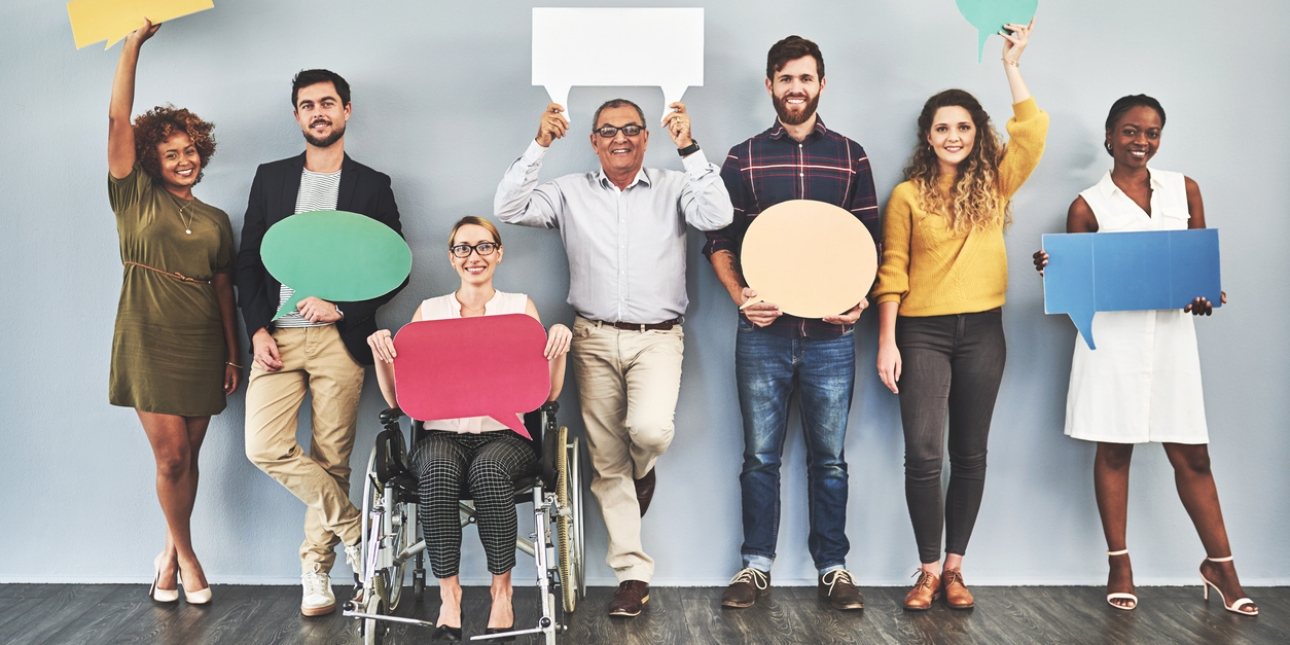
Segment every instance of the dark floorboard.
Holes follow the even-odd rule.
[[[1266,645],[1290,643],[1290,587],[1248,589],[1261,607],[1260,617],[1246,618],[1223,611],[1216,599],[1203,603],[1199,587],[1139,587],[1140,608],[1132,612],[1112,609],[1104,602],[1102,590],[1092,587],[975,587],[976,610],[952,611],[939,604],[927,612],[911,613],[900,608],[905,588],[865,588],[866,610],[840,613],[817,599],[814,587],[781,587],[745,611],[720,608],[720,588],[653,588],[647,611],[635,619],[610,619],[604,611],[613,588],[589,588],[560,643],[597,645],[692,644],[821,645],[878,644],[1102,645],[1171,643],[1217,645]],[[338,615],[304,619],[299,613],[299,587],[218,585],[214,602],[208,607],[154,605],[141,585],[0,585],[0,643],[7,645],[352,645],[359,642],[355,621]],[[471,586],[464,594],[466,634],[482,632],[488,612],[487,589]],[[522,626],[535,624],[538,616],[536,589],[522,587],[515,592],[516,621]],[[398,614],[432,621],[437,616],[437,592],[432,587],[423,603],[415,603],[409,590]],[[385,640],[392,645],[428,643],[429,629],[393,624]],[[349,596],[347,590],[337,589],[339,601]],[[521,637],[517,643],[536,643],[538,639]]]

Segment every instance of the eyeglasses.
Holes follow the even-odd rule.
[[[469,245],[463,244],[451,246],[450,250],[455,257],[462,258],[469,257],[472,251],[476,252],[482,257],[489,256],[502,246],[498,243],[492,242],[482,242],[475,245]]]
[[[621,130],[625,136],[631,137],[639,135],[646,128],[638,124],[629,124],[620,127],[606,124],[594,130],[601,138],[613,138]]]

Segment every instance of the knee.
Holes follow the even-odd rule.
[[[268,470],[273,464],[284,461],[293,455],[297,447],[285,453],[273,450],[270,446],[247,442],[245,449],[245,453],[249,461],[262,471],[268,472]]]
[[[157,470],[158,476],[168,481],[177,481],[184,478],[188,473],[191,467],[191,453],[187,447],[176,446],[161,450],[156,455]]]
[[[450,490],[454,496],[459,492],[461,484],[461,476],[459,465],[455,460],[447,459],[429,459],[421,462],[419,470],[419,480],[422,487],[428,488],[432,491]]]
[[[1211,471],[1211,464],[1206,445],[1201,445],[1178,446],[1171,451],[1171,460],[1176,471],[1191,475],[1209,475]]]
[[[509,492],[511,485],[511,478],[510,474],[502,462],[492,459],[478,458],[469,467],[468,478],[472,493],[478,500],[478,494],[483,491],[505,490]]]
[[[1096,456],[1103,466],[1111,470],[1120,471],[1128,469],[1131,463],[1133,448],[1132,444],[1099,444]]]
[[[776,451],[767,449],[765,450],[749,450],[745,452],[742,472],[745,474],[756,472],[776,472],[780,469],[781,459],[780,454]]]
[[[987,454],[984,450],[977,453],[957,453],[951,452],[950,458],[953,474],[962,476],[967,475],[969,476],[982,473],[986,470],[987,460]]]
[[[905,460],[905,471],[907,479],[913,481],[940,481],[943,458],[938,454],[934,456],[926,455],[907,454]]]
[[[629,419],[626,425],[631,437],[632,443],[641,450],[657,455],[663,454],[670,445],[674,435],[674,426],[671,419]]]

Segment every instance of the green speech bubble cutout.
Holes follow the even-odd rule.
[[[962,16],[978,30],[978,63],[981,62],[985,44],[989,36],[1002,30],[1005,24],[1027,24],[1035,16],[1038,0],[956,0],[956,4]]]
[[[410,248],[399,234],[385,224],[364,215],[341,211],[313,211],[293,215],[278,222],[267,231],[261,245],[262,261],[271,275],[294,290],[294,295],[278,309],[274,321],[293,310],[301,299],[312,296],[333,302],[352,302],[379,297],[397,288],[410,274],[412,258]]]

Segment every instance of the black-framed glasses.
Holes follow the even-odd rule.
[[[492,242],[482,242],[475,245],[471,245],[461,244],[449,247],[454,257],[463,258],[469,257],[472,251],[476,252],[482,257],[489,256],[502,246],[498,243]]]
[[[599,127],[595,131],[601,138],[613,138],[620,130],[625,135],[631,137],[639,135],[646,128],[642,125],[636,124],[629,124],[622,126],[615,126],[606,124]]]

